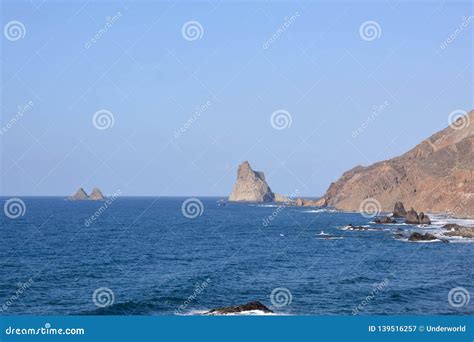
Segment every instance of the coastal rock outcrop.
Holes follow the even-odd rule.
[[[427,215],[426,216],[423,212],[417,213],[412,207],[407,213],[405,217],[405,223],[410,224],[427,224],[427,225],[431,224],[431,221]]]
[[[73,201],[82,200],[104,200],[104,197],[100,189],[96,187],[94,188],[89,196],[81,186],[73,196],[68,197],[68,199]]]
[[[294,202],[294,205],[297,206],[305,206],[322,207],[326,206],[326,200],[323,198],[317,200],[313,200],[301,198],[297,198]]]
[[[82,187],[78,189],[75,194],[69,197],[69,200],[87,200],[89,196],[88,195]]]
[[[443,235],[452,237],[473,238],[474,238],[474,227],[467,227],[456,224],[447,224],[442,227],[442,228],[447,230],[447,232],[444,232]]]
[[[272,202],[275,200],[275,196],[267,183],[263,172],[255,171],[252,169],[248,161],[244,161],[238,168],[237,176],[237,180],[229,197],[229,201],[240,202]]]
[[[406,210],[403,203],[399,201],[395,203],[395,204],[393,212],[393,217],[398,218],[402,218],[406,216],[407,214]]]
[[[235,306],[229,306],[220,308],[212,309],[205,314],[212,315],[219,315],[234,314],[243,313],[251,311],[259,311],[265,313],[273,313],[273,311],[258,301],[253,301],[246,304]]]
[[[386,216],[384,217],[378,217],[374,219],[374,222],[378,224],[392,224],[397,223],[397,221],[390,217]]]
[[[401,201],[408,207],[413,207],[425,212],[447,213],[457,217],[474,217],[474,111],[470,111],[465,118],[460,118],[461,122],[457,122],[431,136],[403,155],[367,166],[358,166],[344,173],[340,179],[330,185],[324,197],[330,206],[343,210],[358,211],[364,199],[373,198],[379,202],[381,211],[390,212],[395,202]]]
[[[427,233],[423,234],[417,232],[413,232],[408,239],[410,241],[431,241],[439,239],[435,236],[431,234]]]
[[[94,187],[90,195],[89,196],[89,200],[104,200],[104,197],[100,189],[96,187]]]

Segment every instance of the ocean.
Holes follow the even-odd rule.
[[[453,292],[460,288],[472,292],[474,281],[474,245],[471,240],[452,238],[449,242],[416,243],[407,241],[406,236],[412,231],[425,231],[437,234],[441,225],[450,221],[440,216],[434,217],[434,225],[426,228],[402,224],[392,225],[371,224],[372,218],[356,213],[346,213],[325,209],[272,205],[221,203],[218,198],[136,197],[121,197],[108,201],[69,201],[59,197],[22,197],[23,210],[17,218],[1,215],[0,264],[0,309],[3,315],[73,315],[77,314],[110,315],[183,315],[200,314],[209,309],[257,300],[280,315],[474,315],[474,300],[466,300],[469,292],[453,299]],[[368,230],[358,231],[344,230],[348,224],[367,226]],[[9,199],[2,197],[2,205]]]

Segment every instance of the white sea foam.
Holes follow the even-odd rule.
[[[189,312],[180,314],[179,315],[187,316],[194,315],[198,315],[219,316],[268,316],[285,315],[281,313],[268,313],[261,310],[253,310],[245,311],[237,313],[222,314],[216,313],[212,313],[208,314],[209,310],[190,310]]]
[[[450,224],[458,224],[464,226],[470,227],[474,227],[474,219],[465,219],[451,218],[445,215],[432,214],[428,214],[428,215],[431,219],[432,225],[442,227],[443,225]]]

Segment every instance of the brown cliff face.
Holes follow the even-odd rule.
[[[274,202],[275,196],[266,182],[263,172],[253,171],[249,163],[246,161],[239,166],[237,174],[237,179],[232,192],[229,197],[229,201],[263,202]]]
[[[391,211],[397,201],[403,202],[407,208],[413,207],[425,212],[433,212],[446,213],[459,217],[474,217],[474,111],[471,111],[463,122],[458,121],[456,125],[452,125],[428,138],[411,150],[401,156],[388,160],[376,163],[366,167],[358,166],[344,173],[340,179],[331,184],[324,197],[328,204],[342,210],[359,210],[362,200],[369,198],[374,198],[380,203],[382,211]]]

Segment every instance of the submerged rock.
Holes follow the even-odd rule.
[[[406,216],[407,214],[403,202],[399,202],[401,201],[397,202],[396,201],[393,212],[393,217],[402,218]]]
[[[239,201],[248,202],[272,202],[275,200],[275,196],[267,183],[263,172],[253,171],[248,161],[244,161],[238,168],[237,179],[232,192],[229,197],[229,201],[241,202]]]
[[[74,195],[69,197],[68,199],[71,200],[87,200],[89,197],[83,188],[82,187],[78,189]]]
[[[397,223],[397,221],[390,217],[386,216],[384,217],[379,217],[375,218],[374,222],[380,224],[392,224]]]
[[[219,308],[213,309],[207,312],[206,314],[213,315],[222,315],[229,314],[242,313],[250,311],[261,311],[265,313],[272,313],[274,312],[264,305],[259,301],[253,301],[246,304],[235,306],[230,306]]]
[[[422,234],[417,232],[413,232],[408,239],[410,241],[431,241],[439,239],[435,236],[429,233]]]
[[[375,230],[374,228],[370,229],[369,227],[359,226],[355,226],[351,224],[350,224],[345,227],[346,230]]]

